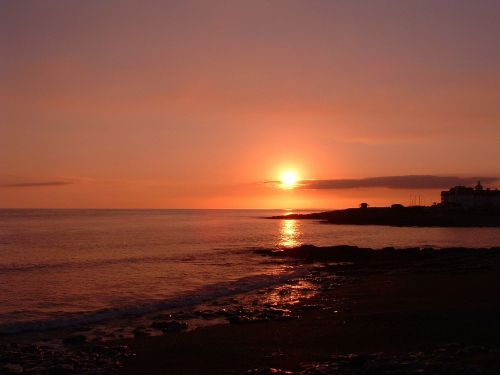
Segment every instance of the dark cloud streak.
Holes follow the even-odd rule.
[[[484,184],[490,184],[499,179],[496,177],[467,177],[445,176],[419,175],[409,175],[407,176],[392,176],[376,177],[360,179],[313,180],[309,181],[304,181],[300,184],[302,189],[340,189],[363,188],[380,188],[403,189],[433,189],[448,188],[453,186],[462,185],[468,186],[476,184],[479,179]]]
[[[480,177],[435,176],[433,175],[406,175],[404,176],[391,176],[375,177],[360,179],[339,179],[317,180],[306,180],[300,181],[298,188],[303,189],[319,190],[328,189],[344,189],[367,188],[413,189],[447,189],[450,187],[461,185],[468,186],[472,186],[476,184],[478,180],[487,185],[499,180],[499,177],[484,176]],[[279,186],[280,181],[269,181],[269,183]]]
[[[30,181],[32,182],[23,182],[4,184],[3,187],[18,188],[44,187],[51,187],[68,185],[73,184],[73,182],[67,181],[42,181],[36,182]]]

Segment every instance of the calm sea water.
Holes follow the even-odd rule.
[[[500,228],[406,228],[318,224],[312,221],[278,220],[267,220],[262,217],[285,213],[277,210],[0,210],[0,332],[49,327],[85,320],[89,321],[110,318],[125,313],[147,311],[176,304],[191,303],[247,290],[279,280],[294,271],[293,266],[275,262],[253,254],[255,248],[293,246],[305,243],[319,245],[347,244],[370,247],[447,246],[487,247],[500,245]]]

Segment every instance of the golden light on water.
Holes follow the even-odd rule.
[[[299,224],[297,220],[281,220],[280,233],[279,247],[294,247],[300,245],[300,229]]]

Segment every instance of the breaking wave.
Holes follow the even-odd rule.
[[[50,319],[22,321],[13,323],[0,324],[0,334],[11,334],[55,329],[65,327],[70,327],[107,321],[120,318],[138,316],[166,309],[187,307],[209,302],[221,298],[249,292],[262,288],[278,285],[307,274],[307,269],[302,268],[276,275],[261,274],[246,277],[233,281],[219,283],[205,286],[194,291],[185,293],[163,300],[137,301],[133,304],[83,313],[65,313]]]

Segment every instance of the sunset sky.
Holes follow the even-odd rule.
[[[471,183],[476,176],[484,178],[487,186],[500,188],[500,91],[500,0],[386,1],[99,1],[0,1],[0,207],[221,208],[337,208],[355,206],[364,201],[376,206],[399,202],[407,205],[418,194],[426,205],[439,200],[439,191],[450,183]],[[309,180],[298,188],[282,189],[276,182],[286,170],[295,172],[299,180]],[[424,175],[428,177],[400,179],[407,175]]]

